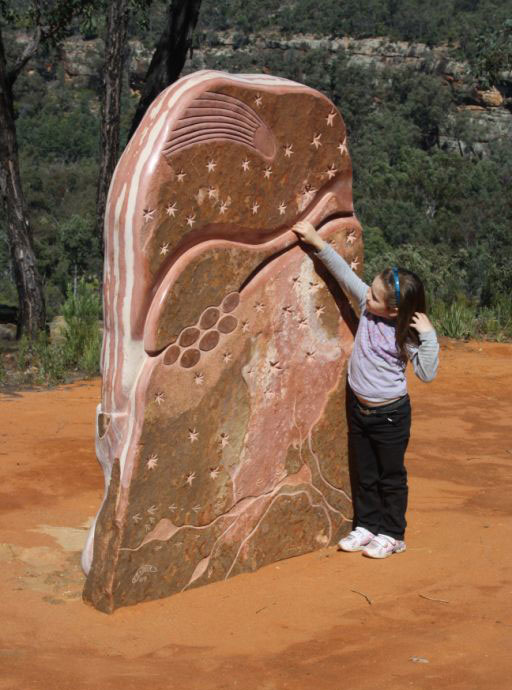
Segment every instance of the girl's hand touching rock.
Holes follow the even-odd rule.
[[[312,224],[307,221],[298,221],[291,229],[304,242],[313,246],[319,252],[325,245],[325,243],[319,235]]]

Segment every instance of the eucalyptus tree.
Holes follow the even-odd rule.
[[[74,19],[90,16],[97,4],[94,0],[0,0],[0,191],[3,207],[6,213],[8,242],[19,303],[18,336],[23,332],[33,339],[40,330],[45,328],[46,314],[43,287],[34,252],[32,232],[20,174],[13,87],[17,79],[27,64],[43,46],[56,46],[65,36]],[[29,33],[29,39],[16,55],[7,60],[2,31],[21,28]]]

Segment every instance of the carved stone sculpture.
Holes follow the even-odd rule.
[[[158,96],[120,159],[109,192],[105,231],[103,379],[102,400],[98,407],[96,449],[105,474],[105,497],[81,560],[88,574],[83,598],[102,611],[182,591],[334,543],[350,528],[351,510],[346,441],[345,371],[353,340],[352,314],[341,291],[289,228],[299,219],[306,218],[359,270],[362,250],[361,229],[353,213],[350,163],[343,120],[328,98],[300,84],[266,75],[237,75],[203,70],[182,79]]]

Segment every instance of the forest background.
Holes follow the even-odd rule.
[[[300,81],[322,91],[333,100],[345,119],[354,171],[355,210],[365,229],[365,278],[370,281],[381,268],[394,262],[417,272],[426,282],[432,316],[440,333],[455,337],[483,336],[501,339],[512,339],[512,1],[478,0],[324,0],[320,6],[314,0],[202,0],[193,46],[182,74],[205,68],[242,72],[266,72]],[[99,166],[99,122],[105,17],[99,12],[86,23],[71,25],[63,46],[42,50],[15,83],[16,124],[23,187],[28,205],[38,266],[43,278],[48,318],[65,313],[69,321],[77,315],[76,294],[93,313],[99,308],[98,292],[102,277],[101,241],[96,232],[96,184]],[[144,22],[134,18],[130,25],[122,102],[121,151],[125,146],[147,66],[165,20],[166,2],[153,1]],[[6,216],[0,216],[0,304],[17,305],[6,232]],[[14,54],[26,37],[24,27],[11,25],[3,27],[6,55]],[[84,365],[93,374],[97,369],[98,337]],[[28,361],[28,344],[22,344],[18,362],[23,370]],[[70,54],[81,56],[70,74]],[[52,379],[52,366],[46,366],[45,379]]]

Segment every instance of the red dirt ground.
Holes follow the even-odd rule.
[[[103,479],[94,454],[94,414],[99,395],[99,380],[50,391],[0,397],[1,424],[0,431],[0,689],[19,690],[332,690],[484,690],[512,689],[512,345],[444,342],[438,379],[428,386],[412,379],[413,433],[409,455],[410,501],[407,552],[379,562],[329,548],[166,599],[119,610],[107,617],[81,602],[83,578],[78,561],[87,525],[100,503]]]

